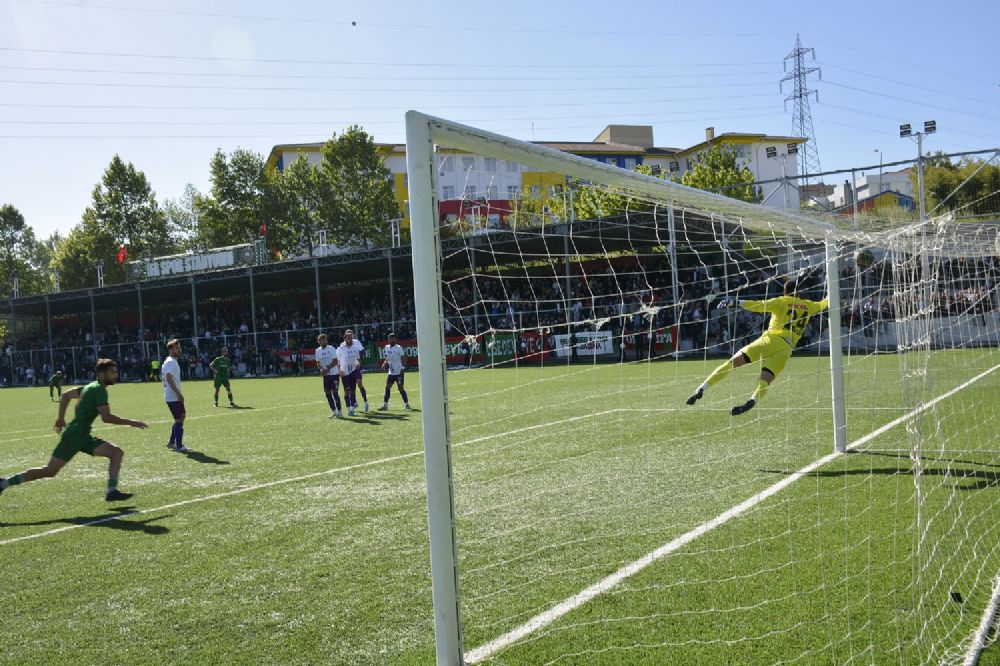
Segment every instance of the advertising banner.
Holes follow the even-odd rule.
[[[673,352],[676,348],[679,331],[677,326],[653,329],[652,332],[654,339],[653,352]],[[647,329],[635,333],[629,332],[625,337],[625,346],[626,350],[634,350],[637,343],[644,352],[647,348],[647,335],[650,331]]]
[[[601,330],[599,331],[583,331],[570,335],[564,334],[553,336],[555,343],[555,352],[557,356],[564,358],[572,355],[572,347],[574,336],[577,356],[590,356],[613,355],[617,353],[611,331]]]

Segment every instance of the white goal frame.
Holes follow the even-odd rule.
[[[608,186],[624,188],[655,199],[710,209],[734,218],[753,218],[784,229],[797,228],[826,238],[827,286],[829,294],[829,320],[831,383],[835,452],[844,453],[847,447],[842,358],[838,251],[834,226],[786,210],[757,205],[604,164],[589,159],[488,132],[411,110],[406,115],[406,150],[414,290],[428,510],[431,565],[437,663],[442,666],[452,666],[464,664],[460,608],[456,528],[453,489],[441,282],[441,262],[435,146],[457,149],[562,173],[571,172],[582,179]]]

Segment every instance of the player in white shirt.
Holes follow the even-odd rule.
[[[388,337],[388,343],[384,348],[384,359],[382,363],[382,369],[389,369],[385,388],[383,405],[379,408],[379,412],[387,410],[391,387],[396,384],[406,410],[411,410],[404,386],[404,375],[407,361],[404,348],[398,344],[395,333],[390,333]]]
[[[163,382],[165,401],[174,419],[170,437],[166,448],[184,453],[190,452],[183,444],[183,426],[186,414],[184,399],[181,389],[181,372],[178,360],[181,355],[181,346],[179,340],[173,339],[167,342],[168,355],[161,367],[161,378]]]
[[[358,405],[356,395],[356,388],[361,376],[361,362],[364,352],[363,344],[353,338],[353,329],[347,329],[344,334],[344,340],[337,350],[337,358],[344,389],[344,401],[348,409],[348,416],[354,416]],[[367,412],[369,406],[365,401],[365,411]]]
[[[331,410],[331,418],[338,418],[342,417],[341,405],[338,386],[340,377],[338,367],[338,359],[336,349],[328,344],[326,334],[320,334],[317,338],[318,347],[315,349],[314,356],[323,379],[323,388]]]

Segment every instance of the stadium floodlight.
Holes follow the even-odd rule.
[[[798,153],[798,145],[795,143],[788,143],[786,147],[788,155],[794,155]]]
[[[767,158],[775,158],[777,155],[777,151],[776,147],[768,146],[765,150]]]
[[[928,134],[936,132],[936,120],[929,120],[924,122],[924,132]]]
[[[911,124],[903,124],[899,126],[899,137],[903,138],[911,136],[912,132]]]

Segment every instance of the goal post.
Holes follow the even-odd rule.
[[[841,346],[838,254],[832,225],[787,210],[768,208],[688,187],[649,175],[644,175],[557,150],[509,138],[410,110],[406,115],[407,164],[421,393],[437,659],[439,665],[464,663],[451,443],[442,302],[442,265],[436,155],[436,147],[504,160],[542,171],[570,174],[581,183],[626,191],[664,204],[669,236],[667,254],[670,258],[674,307],[679,309],[681,297],[678,291],[676,220],[675,206],[711,210],[723,220],[723,237],[726,216],[733,220],[749,219],[785,234],[808,231],[816,238],[826,238],[825,260],[830,302],[830,358],[834,452],[844,453],[848,446]],[[670,355],[676,359],[679,353],[676,343]],[[791,249],[786,247],[786,261],[791,262]]]

